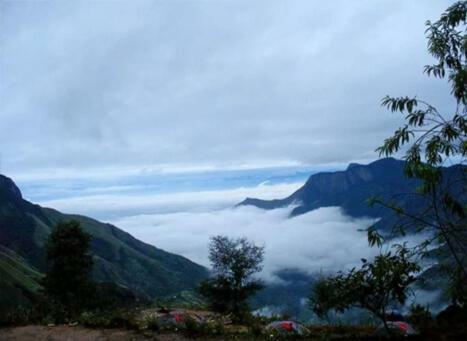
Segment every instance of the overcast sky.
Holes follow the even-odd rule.
[[[347,0],[325,1],[267,0],[67,1],[0,0],[0,172],[14,178],[28,200],[69,213],[84,214],[113,223],[144,241],[207,265],[206,251],[210,235],[245,236],[266,247],[265,279],[273,280],[277,269],[290,268],[311,272],[344,269],[375,253],[367,245],[366,234],[357,231],[371,223],[370,219],[345,217],[338,207],[322,208],[289,220],[290,207],[270,211],[234,206],[246,197],[285,198],[302,185],[313,171],[342,169],[350,162],[368,162],[378,157],[374,151],[402,122],[402,118],[379,107],[384,95],[418,95],[444,110],[453,105],[446,82],[427,78],[422,72],[424,65],[433,61],[426,51],[425,20],[436,20],[452,1],[438,0]]]
[[[443,109],[449,105],[449,91],[442,81],[430,80],[422,74],[423,66],[432,61],[426,51],[425,20],[435,20],[451,2],[439,0],[399,1],[237,1],[10,1],[2,0],[0,4],[0,75],[0,118],[1,172],[14,177],[71,173],[89,177],[110,170],[116,173],[144,168],[190,170],[194,169],[337,164],[377,158],[374,150],[401,122],[400,118],[381,109],[379,104],[383,95],[420,95]]]

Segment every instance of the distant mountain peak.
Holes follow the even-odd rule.
[[[264,200],[248,198],[238,205],[250,205],[265,209],[271,209],[288,206],[294,203],[298,203],[291,213],[293,217],[321,207],[340,206],[346,214],[354,217],[367,216],[378,217],[380,213],[373,209],[369,208],[366,200],[373,195],[387,197],[395,191],[409,191],[415,188],[417,180],[405,178],[404,171],[405,161],[389,158],[383,158],[365,165],[354,163],[349,164],[346,170],[331,172],[322,172],[311,175],[304,185],[294,193],[284,199],[270,200]]]
[[[361,164],[357,163],[350,163],[347,168],[347,170],[357,167],[362,166]]]
[[[395,157],[387,157],[385,158],[381,158],[374,161],[369,164],[369,165],[382,164],[404,164],[405,166],[406,161],[394,158]]]
[[[377,226],[384,227],[392,226],[395,218],[392,210],[385,210],[380,207],[373,207],[368,205],[368,199],[375,196],[387,201],[394,200],[395,196],[408,211],[416,211],[424,206],[423,199],[416,195],[416,190],[420,183],[419,179],[407,177],[403,171],[407,162],[393,158],[383,158],[365,165],[353,163],[344,170],[332,172],[323,172],[312,174],[303,186],[286,198],[273,200],[265,200],[248,198],[238,205],[250,205],[265,209],[272,209],[289,206],[295,203],[299,204],[292,209],[291,216],[303,214],[318,208],[336,206],[341,207],[344,213],[352,217],[367,217],[380,218]],[[459,175],[461,168],[454,166],[442,169],[448,179]]]

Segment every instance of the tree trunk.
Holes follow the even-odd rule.
[[[389,327],[387,323],[386,316],[384,315],[382,316],[380,316],[380,317],[383,322],[384,328],[385,326],[386,331],[388,334],[390,340],[394,340],[396,339]]]

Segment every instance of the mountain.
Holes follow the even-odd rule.
[[[27,264],[24,259],[23,259],[14,252],[3,247],[0,247],[0,307],[2,311],[13,309],[18,306],[27,306],[30,302],[34,300],[35,295],[41,287],[39,282],[42,274]]]
[[[419,195],[414,194],[421,181],[407,178],[404,174],[405,162],[392,158],[385,158],[373,162],[367,165],[350,164],[345,171],[324,172],[311,175],[303,186],[286,198],[273,200],[264,200],[252,198],[247,198],[237,205],[251,205],[263,209],[273,209],[292,205],[291,217],[299,215],[322,207],[337,206],[341,208],[346,215],[353,217],[369,217],[380,218],[375,226],[382,231],[389,231],[400,218],[391,210],[376,206],[371,208],[368,204],[368,199],[375,196],[387,201],[394,201],[408,212],[419,213],[426,207],[427,203]],[[309,295],[309,286],[316,279],[315,275],[300,274],[290,269],[282,274],[275,274],[287,278],[286,284],[278,285],[271,284],[257,296],[258,306],[269,306],[278,307],[291,313],[295,316],[310,318],[310,313],[304,306],[299,304],[303,298]],[[446,245],[441,245],[430,252],[429,256],[435,264],[425,269],[416,287],[423,290],[432,301],[432,308],[440,307],[448,302],[447,297],[437,295],[445,289],[447,284],[445,271],[441,268],[453,265],[452,256]],[[451,194],[463,203],[467,203],[466,193],[462,191],[461,186],[455,184],[455,180],[464,179],[466,170],[465,166],[456,165],[442,169],[443,181],[443,186],[449,186]]]
[[[284,199],[266,200],[247,198],[237,205],[251,205],[264,209],[271,209],[283,207],[290,205],[296,205],[291,214],[293,216],[299,215],[321,207],[337,206],[341,207],[344,213],[352,217],[368,217],[381,218],[376,225],[381,229],[389,229],[398,218],[392,211],[378,206],[370,207],[367,200],[372,197],[377,197],[387,201],[394,201],[409,212],[419,212],[425,205],[424,199],[415,194],[417,187],[421,184],[419,180],[408,178],[404,175],[405,162],[392,158],[383,158],[366,165],[351,163],[345,171],[324,172],[311,175],[305,184],[295,192]],[[461,166],[454,166],[443,169],[443,175],[445,179],[457,178],[461,173]]]
[[[181,256],[167,252],[142,242],[116,227],[84,216],[64,214],[52,209],[33,204],[23,199],[20,190],[10,178],[0,175],[0,308],[10,301],[18,303],[30,301],[30,297],[39,286],[38,281],[46,268],[45,242],[54,225],[59,222],[73,219],[79,221],[83,229],[93,236],[91,250],[94,256],[93,278],[98,281],[117,283],[150,298],[160,297],[191,289],[208,275],[207,269]]]

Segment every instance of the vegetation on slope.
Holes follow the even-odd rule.
[[[0,246],[16,254],[24,265],[43,273],[46,268],[45,242],[54,225],[62,221],[77,220],[85,231],[92,236],[91,250],[95,264],[93,271],[93,278],[98,281],[116,283],[151,298],[174,294],[180,291],[192,289],[202,280],[207,277],[207,269],[181,256],[169,253],[148,244],[142,242],[114,226],[83,216],[64,214],[49,208],[42,208],[23,199],[19,190],[11,179],[0,175]],[[3,277],[4,284],[10,282],[9,277]],[[8,284],[9,287],[15,287],[15,284]],[[4,306],[3,300],[0,305]]]
[[[42,275],[35,269],[31,267],[19,256],[14,252],[6,248],[0,246],[0,297],[1,307],[5,309],[12,309],[21,306],[28,307],[41,287],[40,282]]]

